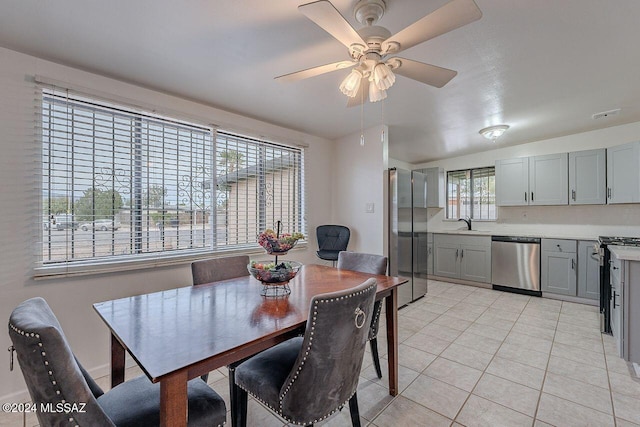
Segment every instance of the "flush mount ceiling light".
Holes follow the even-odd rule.
[[[491,126],[480,130],[479,133],[485,137],[493,142],[503,134],[510,127],[507,125],[497,125],[495,126]]]

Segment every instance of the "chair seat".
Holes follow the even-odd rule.
[[[303,341],[303,337],[295,337],[266,350],[251,358],[238,366],[235,373],[235,378],[236,384],[254,396],[259,396],[259,399],[279,413],[279,396],[284,383],[292,369],[300,351]]]
[[[160,409],[160,383],[153,384],[146,376],[140,376],[117,386],[103,395],[97,398],[98,404],[117,427],[146,427],[157,426],[161,423],[159,417]],[[222,426],[226,420],[226,408],[223,399],[208,386],[205,382],[198,378],[188,382],[188,426]]]
[[[321,250],[317,251],[317,256],[320,258],[325,260],[336,261],[338,260],[338,255],[340,251],[328,250]]]

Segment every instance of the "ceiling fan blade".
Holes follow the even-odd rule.
[[[368,99],[369,93],[369,86],[370,82],[366,77],[361,80],[360,86],[357,93],[355,97],[349,97],[348,99],[347,106],[348,108],[361,105]]]
[[[307,69],[299,71],[276,77],[275,79],[286,82],[291,82],[300,80],[320,75],[326,73],[342,69],[350,68],[358,64],[358,62],[352,61],[341,61],[332,63]]]
[[[393,73],[407,77],[434,87],[441,88],[457,75],[456,71],[424,63],[403,58],[394,58],[389,61],[398,67],[393,69]]]
[[[473,0],[452,0],[443,6],[422,18],[389,38],[382,43],[382,52],[396,53],[409,48],[470,23],[481,18],[483,14]]]
[[[364,49],[368,45],[357,32],[331,3],[325,0],[318,1],[302,5],[298,7],[299,11],[339,41],[348,48],[355,44],[360,44]]]

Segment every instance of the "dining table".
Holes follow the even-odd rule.
[[[354,287],[373,277],[377,282],[376,300],[385,299],[385,308],[388,354],[389,393],[395,397],[398,392],[398,286],[408,282],[406,278],[370,274],[320,265],[303,265],[296,276],[289,282],[290,294],[276,297],[261,296],[262,283],[249,275],[203,285],[183,287],[96,303],[92,306],[111,332],[111,387],[124,382],[126,352],[153,383],[160,383],[160,418],[162,426],[178,427],[187,425],[187,382],[218,368],[234,364],[299,334],[307,321],[311,299],[316,295]],[[232,418],[234,404],[232,396]]]

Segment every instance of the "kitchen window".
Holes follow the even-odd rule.
[[[447,210],[446,214],[448,219],[452,219],[469,218],[477,220],[495,220],[497,217],[495,199],[495,167],[480,168],[452,171],[447,172]]]
[[[38,229],[42,236],[36,275],[43,275],[100,270],[100,266],[138,262],[156,265],[186,257],[197,257],[209,253],[257,249],[257,236],[264,228],[273,228],[279,219],[287,232],[305,232],[303,189],[303,149],[250,138],[232,133],[93,99],[66,91],[43,89],[39,121],[41,128],[42,202]]]

